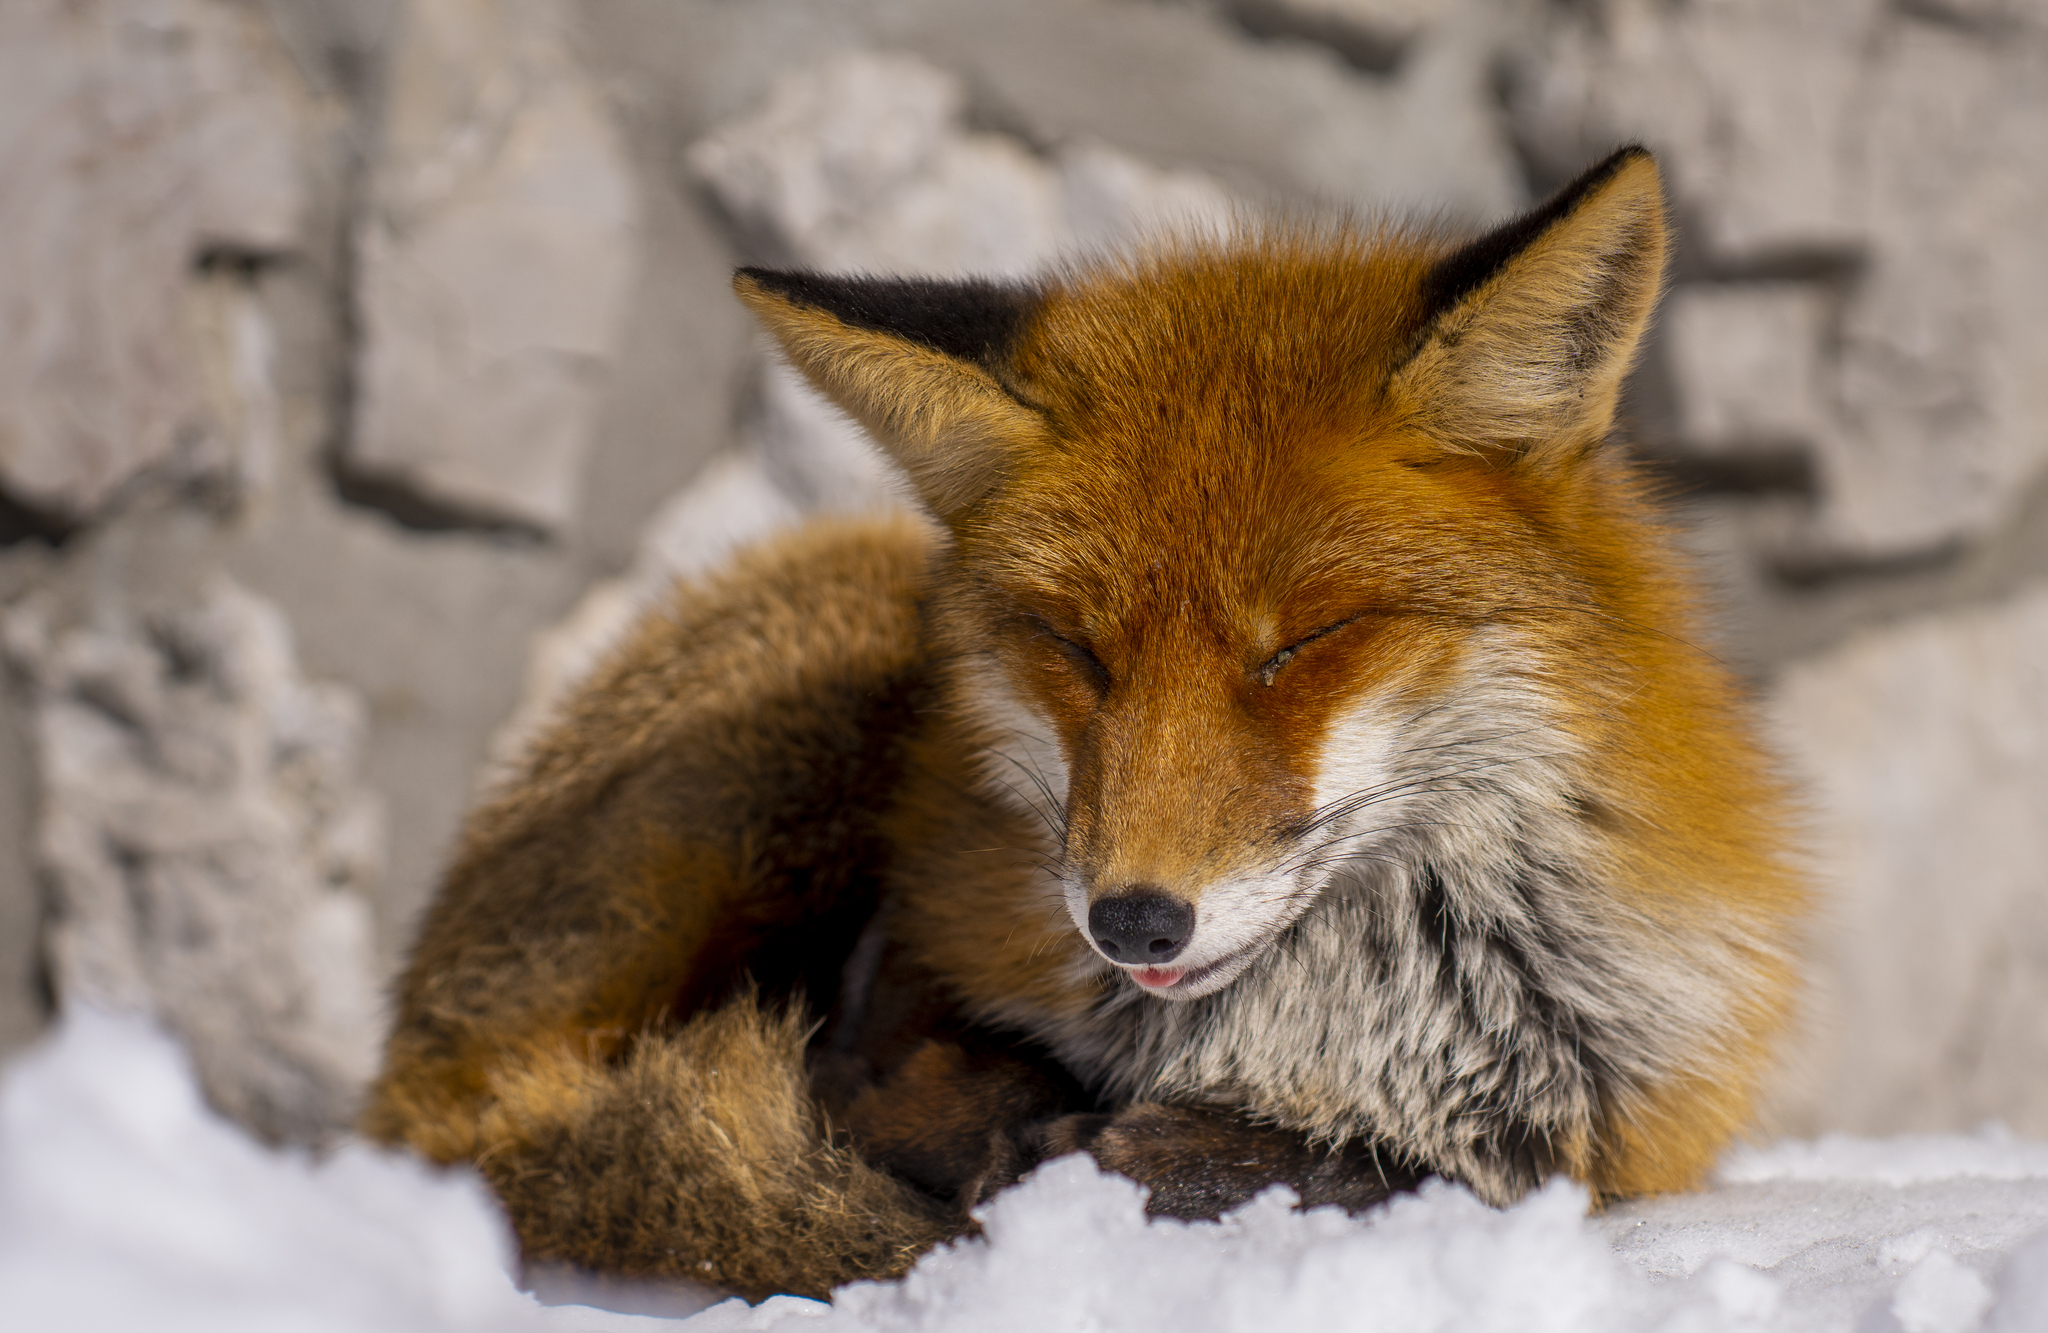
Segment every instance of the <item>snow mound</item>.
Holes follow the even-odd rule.
[[[2048,1148],[2003,1133],[1789,1144],[1733,1157],[1718,1187],[1695,1195],[1640,1201],[1588,1218],[1584,1191],[1559,1180],[1507,1210],[1491,1210],[1458,1187],[1435,1183],[1364,1218],[1296,1210],[1278,1188],[1217,1223],[1147,1220],[1140,1188],[1078,1157],[1052,1162],[983,1211],[985,1234],[932,1252],[901,1283],[850,1285],[830,1305],[783,1296],[754,1307],[733,1299],[682,1321],[537,1302],[514,1286],[507,1228],[478,1180],[351,1145],[323,1158],[266,1149],[205,1108],[176,1046],[140,1020],[79,1012],[10,1069],[0,1090],[0,1324],[12,1332],[459,1333],[464,1330],[719,1333],[999,1333],[1061,1329],[1233,1333],[1283,1329],[1322,1333],[2014,1333],[2048,1327]]]
[[[317,1162],[303,1152],[269,1150],[203,1105],[182,1052],[143,1020],[80,1010],[69,1014],[53,1037],[12,1064],[0,1093],[0,1325],[15,1333],[280,1333],[442,1333],[633,1329],[666,1323],[594,1311],[547,1310],[516,1289],[507,1275],[512,1246],[506,1224],[481,1181],[352,1144]]]
[[[1585,1191],[1559,1179],[1508,1210],[1491,1210],[1463,1189],[1434,1181],[1361,1220],[1328,1209],[1295,1213],[1289,1192],[1277,1188],[1217,1224],[1145,1219],[1142,1190],[1078,1157],[1052,1162],[984,1210],[985,1235],[930,1254],[902,1283],[850,1285],[831,1306],[785,1299],[751,1309],[734,1300],[690,1321],[689,1333],[913,1333],[1171,1329],[1178,1333],[1236,1333],[1288,1328],[1326,1333],[1812,1333],[1997,1333],[2048,1326],[2048,1188],[1968,1179],[1985,1141],[1959,1138],[1918,1145],[1920,1169],[1929,1172],[1943,1143],[1958,1171],[1918,1193],[1867,1180],[1734,1187],[1634,1204],[1589,1219]]]
[[[1216,1224],[1146,1220],[1142,1189],[1075,1156],[1051,1163],[986,1211],[986,1237],[931,1256],[900,1284],[858,1284],[842,1291],[826,1328],[913,1333],[963,1327],[1000,1333],[1089,1328],[1385,1330],[1389,1333],[1588,1333],[1637,1327],[1660,1302],[1646,1279],[1582,1224],[1588,1202],[1583,1190],[1560,1179],[1506,1211],[1490,1209],[1465,1190],[1435,1182],[1393,1203],[1370,1225],[1331,1209],[1295,1212],[1292,1193],[1276,1188]]]

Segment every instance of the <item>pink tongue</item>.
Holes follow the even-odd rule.
[[[1161,989],[1168,988],[1179,982],[1186,972],[1186,968],[1171,968],[1143,967],[1132,970],[1131,974],[1136,981],[1149,988]]]

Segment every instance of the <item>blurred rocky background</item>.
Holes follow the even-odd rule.
[[[1990,1117],[2048,1136],[2048,195],[2048,6],[2023,0],[12,0],[0,8],[0,910],[0,1050],[26,1041],[64,1000],[149,1010],[188,1041],[214,1102],[272,1140],[313,1141],[343,1124],[378,1043],[379,996],[471,795],[649,595],[744,539],[817,510],[899,502],[857,435],[774,367],[726,288],[737,262],[1014,274],[1159,227],[1217,227],[1236,209],[1400,209],[1477,225],[1530,202],[1624,138],[1662,153],[1682,238],[1671,295],[1628,399],[1631,446],[1660,468],[1725,611],[1713,648],[1755,680],[1789,764],[1811,784],[1814,848],[1829,900],[1810,941],[1818,984],[1776,1111],[1782,1131],[1969,1128]]]

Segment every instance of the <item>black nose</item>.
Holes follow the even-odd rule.
[[[1193,906],[1152,887],[1141,887],[1098,900],[1089,911],[1089,929],[1101,951],[1113,961],[1130,964],[1159,965],[1170,961],[1181,952],[1195,925]]]

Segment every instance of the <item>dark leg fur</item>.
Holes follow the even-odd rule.
[[[1088,1151],[1102,1166],[1149,1186],[1151,1214],[1210,1219],[1244,1203],[1275,1182],[1293,1187],[1303,1206],[1337,1205],[1355,1213],[1379,1204],[1395,1192],[1415,1188],[1425,1173],[1361,1143],[1333,1149],[1312,1146],[1298,1133],[1257,1123],[1227,1110],[1140,1103],[1102,1114],[1072,1077],[1034,1049],[974,1030],[925,1041],[890,1071],[841,1102],[835,1116],[865,1159],[966,1210],[1020,1179],[1041,1161],[1071,1152]]]
[[[1072,1151],[1088,1151],[1102,1166],[1149,1186],[1148,1213],[1188,1219],[1214,1219],[1278,1182],[1292,1187],[1304,1207],[1335,1205],[1354,1213],[1373,1207],[1397,1192],[1413,1189],[1426,1174],[1359,1143],[1335,1149],[1312,1146],[1297,1133],[1257,1123],[1228,1110],[1140,1103],[1107,1115],[1073,1115],[1041,1126],[1038,1149],[1045,1158]]]
[[[1210,1219],[1247,1201],[1274,1182],[1292,1186],[1304,1206],[1334,1204],[1356,1213],[1418,1183],[1424,1174],[1361,1143],[1338,1149],[1314,1148],[1297,1133],[1260,1124],[1227,1110],[1142,1103],[1115,1109],[1101,1107],[1071,1075],[1035,1046],[964,1026],[945,1001],[945,989],[897,950],[885,947],[865,993],[842,995],[842,1003],[863,1015],[856,1032],[828,1024],[834,1050],[813,1057],[826,1102],[864,1157],[966,1211],[1055,1155],[1086,1150],[1104,1167],[1145,1183],[1152,1191],[1147,1209],[1156,1215]]]
[[[967,1207],[1020,1177],[1035,1160],[1035,1126],[1091,1104],[1079,1085],[1048,1060],[1033,1058],[988,1035],[968,1032],[955,1039],[929,1039],[884,1079],[866,1087],[848,1104],[842,1119],[862,1156],[942,1198]]]

